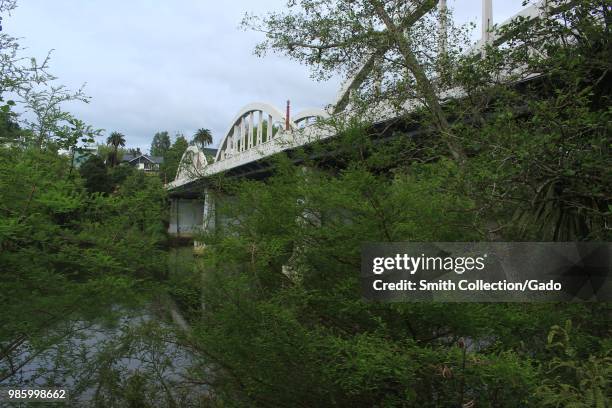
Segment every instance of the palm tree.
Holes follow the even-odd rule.
[[[111,133],[107,140],[107,144],[113,146],[113,153],[111,161],[111,166],[114,167],[117,163],[117,158],[118,150],[119,146],[125,146],[126,141],[125,140],[125,136],[121,133],[116,131]]]
[[[196,131],[196,132],[193,138],[192,143],[198,146],[202,149],[206,146],[211,144],[213,141],[212,135],[209,129],[201,128]]]

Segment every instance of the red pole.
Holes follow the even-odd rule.
[[[286,131],[289,131],[290,129],[290,102],[291,101],[287,100],[286,109],[286,124],[285,122],[286,127]]]

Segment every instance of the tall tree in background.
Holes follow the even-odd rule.
[[[122,133],[118,132],[112,132],[107,139],[107,144],[113,147],[112,157],[110,159],[111,167],[114,167],[118,162],[118,150],[119,146],[125,146],[125,137]]]
[[[110,193],[112,190],[104,161],[102,158],[96,155],[91,155],[81,166],[79,169],[79,173],[84,180],[84,184],[88,192],[93,193],[97,192]]]
[[[128,148],[128,154],[129,154],[135,157],[142,155],[142,153],[139,147],[135,148]]]
[[[156,133],[153,138],[150,151],[151,156],[155,156],[164,157],[166,153],[171,147],[171,140],[168,131],[162,131]]]
[[[164,161],[161,166],[160,172],[161,179],[167,182],[172,180],[175,178],[179,164],[183,154],[189,145],[187,139],[181,134],[177,134],[176,139],[170,148],[169,148],[164,156]]]
[[[212,144],[213,140],[212,135],[209,129],[203,128],[199,128],[196,132],[192,140],[192,143],[202,149],[206,146]]]

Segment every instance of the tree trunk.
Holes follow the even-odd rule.
[[[453,135],[445,115],[439,102],[433,86],[427,77],[424,71],[410,47],[401,31],[395,24],[390,17],[379,0],[370,0],[370,2],[375,9],[377,14],[381,19],[394,40],[400,52],[404,59],[406,66],[415,78],[417,85],[417,89],[425,101],[427,106],[434,118],[434,124],[448,148],[454,160],[461,164],[465,161],[465,154],[461,146],[453,139]]]

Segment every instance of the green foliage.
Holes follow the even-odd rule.
[[[605,318],[581,305],[441,304],[385,304],[366,302],[360,298],[360,243],[372,241],[466,241],[482,239],[483,220],[478,217],[474,202],[463,193],[463,172],[450,160],[398,166],[382,174],[380,168],[385,150],[374,145],[362,130],[349,129],[334,147],[345,146],[345,167],[335,174],[306,161],[301,168],[282,156],[275,164],[276,174],[264,182],[244,181],[235,184],[220,179],[224,193],[217,196],[218,226],[216,233],[201,238],[208,244],[204,259],[204,273],[203,294],[206,306],[200,317],[194,316],[195,342],[206,358],[215,363],[215,389],[221,402],[249,406],[285,405],[298,406],[448,406],[468,404],[516,407],[539,406],[534,395],[542,379],[539,366],[548,360],[546,338],[549,327],[568,317],[583,323],[580,335],[584,341],[603,327]],[[188,303],[191,295],[174,292]],[[198,308],[199,298],[194,297],[192,308]]]
[[[112,184],[116,188],[122,185],[126,180],[127,178],[131,176],[138,171],[135,167],[125,163],[124,164],[111,168],[107,169],[109,178]]]
[[[119,186],[123,184],[127,178],[133,175],[137,170],[132,166],[125,164],[113,167],[107,167],[103,159],[98,155],[92,155],[79,167],[79,172],[84,181],[84,185],[89,193],[110,193],[116,190]]]
[[[105,144],[96,144],[96,150],[95,154],[99,156],[104,162],[110,164],[110,161],[112,158],[114,150],[114,146]],[[124,148],[119,147],[117,150],[117,161],[121,161],[127,152]]]
[[[611,235],[605,223],[610,214],[610,84],[609,7],[600,2],[578,1],[567,7],[552,1],[549,18],[536,22],[519,19],[502,33],[503,44],[482,54],[448,59],[442,87],[460,86],[468,96],[446,103],[443,113],[449,120],[449,134],[464,148],[465,158],[458,158],[441,135],[440,116],[430,109],[417,110],[391,134],[360,124],[338,129],[342,134],[324,146],[276,159],[274,175],[265,181],[216,181],[217,230],[200,238],[206,244],[203,293],[205,308],[195,323],[194,341],[203,355],[214,363],[215,386],[221,406],[392,406],[425,407],[454,406],[606,406],[609,392],[609,307],[605,304],[381,304],[360,299],[360,243],[373,241],[574,240],[607,240]],[[288,12],[266,16],[267,46],[313,66],[320,73],[351,67],[360,50],[385,47],[375,39],[390,36],[390,24],[382,34],[363,23],[376,19],[376,1],[362,2],[356,10],[346,2],[293,2]],[[426,100],[419,86],[389,75],[388,93],[400,88],[413,88]],[[386,63],[401,60],[400,40],[391,43]],[[366,103],[373,94],[367,81],[360,90]],[[313,162],[308,158],[331,151],[334,157]],[[571,335],[557,324],[571,320]],[[406,93],[399,91],[390,96],[405,101]],[[393,12],[400,17],[409,15],[400,7]],[[403,125],[419,132],[402,132]]]
[[[116,148],[125,146],[125,137],[122,133],[114,131],[110,135],[107,139],[107,144],[112,146]]]
[[[520,19],[505,28],[501,35],[509,39],[505,47],[488,47],[485,58],[467,57],[458,65],[455,77],[456,83],[468,92],[468,97],[456,103],[455,111],[468,116],[471,122],[457,124],[454,131],[473,156],[466,170],[474,193],[488,198],[480,206],[505,229],[508,237],[543,240],[608,240],[611,232],[603,225],[610,214],[612,174],[609,170],[610,144],[610,74],[612,66],[609,32],[609,7],[588,1],[574,2],[571,8],[554,1],[550,5],[550,18],[535,21]],[[522,81],[534,73],[542,73],[523,85],[516,85],[516,81]],[[510,76],[501,85],[498,78],[503,75]]]
[[[192,143],[200,147],[201,149],[208,145],[210,145],[213,141],[212,134],[209,129],[201,128],[196,131],[196,132],[192,140]]]
[[[127,153],[135,157],[142,155],[142,153],[139,147],[135,148],[131,148],[127,149]]]
[[[24,138],[25,134],[17,122],[17,115],[10,109],[16,103],[10,99],[7,103],[0,106],[0,143],[3,144],[20,142]]]
[[[212,386],[210,402],[220,406],[333,406],[474,407],[605,406],[609,392],[610,366],[608,304],[455,304],[367,302],[360,297],[360,244],[370,241],[429,241],[609,239],[605,222],[610,213],[609,130],[609,8],[602,2],[577,1],[567,8],[555,1],[549,18],[542,22],[518,21],[502,37],[508,46],[488,48],[483,55],[459,58],[456,45],[448,44],[448,56],[439,59],[431,17],[414,24],[414,16],[436,6],[430,0],[415,8],[400,2],[396,9],[375,0],[362,2],[305,0],[290,3],[290,12],[264,18],[268,45],[312,66],[323,77],[335,71],[354,73],[368,54],[372,74],[353,93],[357,107],[384,99],[399,107],[407,97],[418,97],[429,106],[398,123],[393,135],[364,123],[336,124],[340,135],[326,144],[275,158],[275,174],[264,181],[215,179],[217,230],[198,238],[207,244],[201,263],[186,262],[169,280],[168,291],[188,313],[193,330],[178,338],[156,323],[125,328],[124,336],[108,343],[95,357],[60,348],[60,357],[81,370],[81,386],[96,386],[95,401],[102,406],[184,406],[193,401],[178,395],[166,370],[181,358],[167,344],[187,343],[198,359],[187,374],[190,382]],[[109,320],[117,306],[129,306],[150,294],[152,278],[167,278],[167,258],[163,250],[166,195],[159,179],[117,164],[124,140],[121,134],[111,133],[109,169],[94,155],[74,174],[70,159],[57,153],[58,148],[73,149],[97,132],[55,106],[64,101],[84,96],[54,87],[27,100],[38,121],[26,132],[17,127],[9,103],[1,107],[0,140],[11,142],[0,147],[0,373],[0,382],[20,384],[16,373],[38,355],[74,333],[75,322]],[[150,154],[164,156],[162,179],[172,180],[188,143],[182,135],[171,145],[167,131],[155,134]],[[437,106],[435,91],[461,86],[468,96]],[[29,76],[6,71],[0,79],[2,90],[13,90]],[[132,372],[120,368],[122,358],[140,355],[147,370]],[[427,78],[443,64],[440,78]],[[0,45],[15,42],[0,34]],[[542,74],[526,83],[521,80],[534,73]],[[15,66],[14,52],[6,61]],[[500,74],[511,76],[500,85]]]
[[[576,408],[590,407],[601,408],[606,407],[609,401],[609,394],[612,375],[612,361],[610,339],[598,341],[597,347],[593,347],[592,353],[586,358],[579,356],[576,348],[572,341],[572,325],[569,319],[563,328],[557,325],[552,327],[548,337],[548,347],[554,356],[547,364],[545,369],[547,377],[537,391],[537,395],[540,399],[543,407],[556,407],[560,406]]]
[[[182,156],[189,145],[185,137],[179,134],[171,147],[167,150],[163,156],[165,161],[160,166],[160,177],[167,182],[173,181],[177,173]]]
[[[101,193],[110,193],[112,188],[107,172],[106,166],[103,159],[97,155],[92,155],[83,163],[79,169],[80,174],[84,181],[84,185],[90,193],[100,192]]]
[[[111,133],[107,140],[107,145],[112,146],[112,151],[108,158],[108,161],[111,167],[113,167],[119,164],[120,160],[118,152],[119,147],[125,147],[125,136],[121,133],[116,131]]]
[[[302,0],[288,3],[287,10],[260,17],[246,15],[242,25],[266,32],[266,40],[255,49],[260,55],[269,50],[282,53],[309,66],[317,77],[326,78],[338,72],[349,78],[354,75],[350,95],[351,110],[365,117],[382,99],[384,106],[400,108],[408,100],[419,100],[425,106],[406,118],[436,140],[435,149],[421,160],[432,160],[441,155],[450,157],[464,171],[465,189],[476,203],[477,211],[488,219],[487,236],[493,238],[504,232],[507,239],[582,240],[607,240],[611,230],[605,227],[610,211],[612,177],[609,168],[610,146],[610,82],[611,62],[609,2],[574,1],[569,5],[563,0],[546,1],[543,19],[519,18],[501,30],[495,44],[489,44],[484,52],[461,53],[466,47],[465,28],[448,27],[446,38],[440,37],[441,30],[431,30],[438,18],[450,19],[442,13],[430,13],[436,2],[424,1],[417,5],[369,0],[356,3],[348,0]],[[440,106],[444,90],[454,95],[459,88],[467,95]],[[348,94],[335,108],[342,109],[349,103]]]
[[[1,281],[0,294],[2,326],[0,330],[0,380],[7,380],[41,351],[54,344],[63,334],[56,332],[62,323],[76,319],[98,318],[111,313],[111,305],[138,302],[147,281],[165,275],[165,254],[159,247],[164,240],[165,193],[158,179],[137,173],[127,177],[115,194],[86,193],[78,176],[70,174],[70,162],[53,151],[30,148],[1,147],[0,152],[0,266]],[[84,166],[88,175],[84,186],[99,188],[96,182],[104,176],[95,170],[101,170],[98,156],[93,156]]]
[[[8,91],[28,113],[19,118],[12,110],[13,100],[0,106],[0,305],[0,382],[4,386],[15,386],[51,384],[66,386],[67,371],[85,369],[75,378],[74,387],[96,373],[96,364],[87,365],[91,347],[84,343],[74,350],[74,343],[97,334],[92,326],[114,320],[116,315],[148,298],[154,286],[151,282],[166,275],[165,252],[160,248],[165,240],[164,224],[166,201],[165,193],[158,178],[134,174],[132,169],[116,168],[107,170],[103,162],[107,157],[90,156],[79,172],[75,171],[75,154],[84,152],[83,145],[89,145],[100,132],[63,110],[63,103],[76,100],[88,101],[81,90],[72,92],[54,82],[55,78],[47,72],[48,57],[40,65],[34,59],[20,57],[17,40],[2,32],[0,36],[0,102]],[[110,165],[115,165],[125,141],[123,135],[114,132],[109,138]],[[15,1],[0,2],[0,13],[10,12],[15,6]],[[127,390],[132,397],[139,386],[135,379]]]
[[[161,132],[158,132],[154,135],[151,146],[150,151],[150,155],[155,156],[164,157],[171,146],[171,142],[169,134],[166,130]]]

